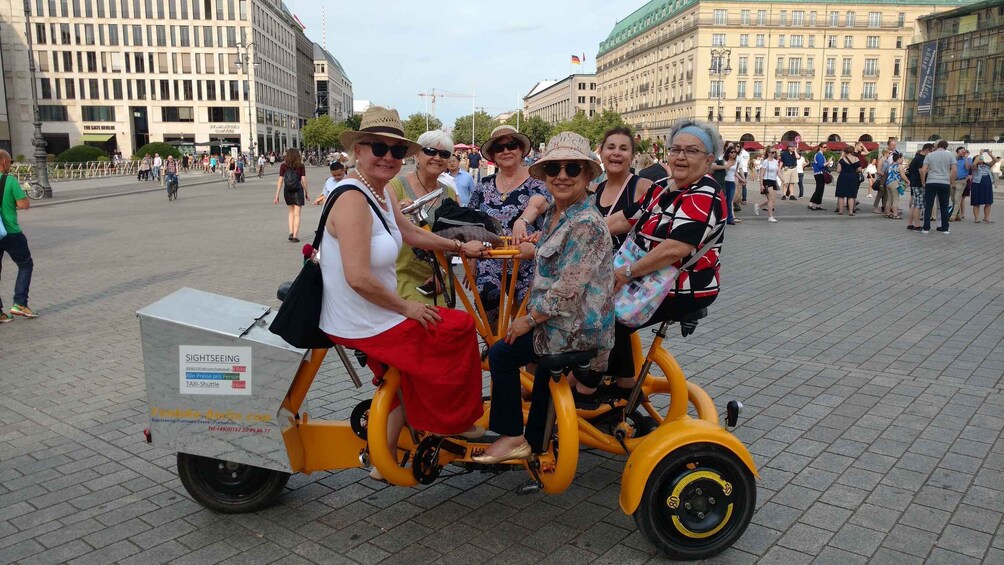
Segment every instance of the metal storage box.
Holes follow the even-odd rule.
[[[305,353],[267,330],[275,314],[269,307],[189,288],[183,288],[137,312],[140,322],[152,441],[155,446],[175,451],[290,472],[289,459],[282,434],[290,416],[281,405]]]

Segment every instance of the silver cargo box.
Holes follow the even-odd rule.
[[[183,288],[137,312],[140,322],[152,442],[156,447],[276,470],[290,472],[289,459],[282,434],[290,415],[280,407],[306,351],[293,347],[267,329],[276,313],[266,306],[188,288]]]

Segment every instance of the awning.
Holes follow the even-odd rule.
[[[108,141],[116,135],[114,133],[110,134],[104,133],[86,133],[82,135],[81,140],[83,142],[96,142],[103,143]]]
[[[743,143],[744,149],[751,150],[760,150],[765,148],[761,143],[754,141],[748,141]]]

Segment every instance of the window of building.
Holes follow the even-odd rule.
[[[757,15],[757,25],[761,26],[766,25],[767,15],[767,10],[758,10]]]
[[[808,46],[809,48],[813,48],[815,47],[815,43],[814,38],[815,40],[815,35],[809,35],[808,38]]]
[[[837,46],[837,36],[835,35],[828,35],[827,38],[827,48],[836,48]]]
[[[847,77],[851,75],[852,63],[852,58],[842,58],[842,76]]]
[[[781,74],[783,72],[784,68],[784,56],[778,56],[777,59],[775,68],[777,74]]]
[[[115,106],[82,106],[82,120],[86,122],[115,122]]]
[[[738,59],[738,75],[743,76],[748,75],[748,56],[740,56]]]
[[[840,90],[840,98],[844,100],[849,99],[849,94],[850,82],[842,82]]]
[[[240,100],[240,82],[236,80],[229,81],[229,100]],[[582,101],[584,102],[584,97]]]
[[[812,91],[812,81],[806,81],[805,83],[804,96],[805,99],[812,99],[813,96]]]
[[[39,84],[40,88],[39,89],[41,99],[52,99],[52,88],[50,79],[46,78],[41,78]]]
[[[866,48],[872,49],[879,48],[879,36],[867,36],[866,41]]]
[[[146,93],[147,93],[146,82],[145,80],[135,80],[136,92],[136,100],[145,100],[147,96]]]
[[[107,27],[108,46],[119,46],[118,25],[112,24]]]
[[[864,123],[865,121],[865,110],[864,108],[860,108],[859,115],[859,123]]]
[[[876,83],[872,82],[864,82],[863,85],[862,98],[867,100],[871,100],[876,99]]]
[[[894,123],[893,124],[897,123],[897,109],[895,108],[891,108],[890,111],[890,123]]]
[[[63,72],[73,72],[73,53],[65,50],[62,54]]]
[[[848,108],[843,108],[842,111],[841,115],[841,119],[842,123],[846,123],[847,122],[848,114]],[[836,114],[834,112],[834,121],[835,119]]]
[[[585,97],[583,96],[579,96],[578,99],[578,103],[580,104],[584,104],[585,102]]]
[[[740,37],[740,47],[748,47],[749,45],[749,34],[741,34]]]
[[[797,48],[803,47],[803,41],[804,35],[791,35],[790,40],[790,46],[793,47],[799,47]]]
[[[824,107],[822,110],[822,116],[821,120],[824,124],[828,121],[829,113],[829,109]]]
[[[781,10],[779,16],[779,25],[783,26],[787,25],[787,11],[785,10]]]
[[[903,12],[899,12],[897,18],[897,27],[901,28],[904,27],[905,23],[905,13]]]
[[[208,121],[218,123],[222,122],[231,123],[235,123],[239,122],[239,109],[235,107],[208,107]]]
[[[878,66],[878,58],[865,58],[864,76],[869,77],[875,77],[879,75]]]
[[[763,99],[763,81],[754,81],[753,86],[753,99]]]
[[[132,41],[133,46],[143,46],[142,31],[142,26],[138,25],[132,25]]]
[[[725,46],[725,34],[719,34],[715,33],[717,34],[713,34],[712,41],[712,46]]]
[[[206,81],[206,99],[210,101],[216,101],[216,84],[214,80]]]
[[[775,91],[774,95],[775,99],[780,99],[782,95],[782,81],[776,81],[775,86]]]
[[[189,47],[190,45],[189,26],[181,26],[179,30],[179,45],[182,47]]]
[[[116,100],[123,100],[122,80],[120,79],[112,79],[112,98]]]
[[[789,81],[787,84],[787,94],[788,98],[793,99],[797,99],[799,95],[800,87],[800,83],[796,81]]]
[[[35,25],[36,36],[35,40],[36,44],[41,45],[47,44],[47,37],[45,24],[39,24]]]
[[[39,105],[38,108],[40,120],[50,122],[63,121],[67,121],[67,110],[65,106],[51,105]]]
[[[835,76],[836,73],[835,68],[836,62],[836,58],[826,58],[826,65],[825,70],[826,76]]]
[[[804,26],[805,12],[800,10],[795,10],[797,11],[792,11],[792,26]]]
[[[802,69],[802,59],[798,57],[793,57],[788,60],[789,65],[788,66],[789,75],[797,75],[801,73]]]
[[[781,108],[779,107],[775,107],[774,110],[774,116],[776,117],[780,117],[781,112]]]
[[[839,26],[839,22],[840,20],[838,11],[830,11],[829,14],[829,26],[834,27]]]
[[[758,76],[762,76],[764,73],[764,56],[756,56],[754,64],[754,75]]]
[[[871,123],[875,123],[876,115],[876,110],[875,108],[871,108],[869,109],[868,122]]]
[[[737,81],[737,97],[741,99],[746,98],[746,81]]]
[[[779,34],[778,37],[778,46],[780,47],[784,47],[785,45],[785,35],[783,34]]]
[[[903,45],[903,37],[901,36],[897,36],[896,41],[896,49],[902,49]]]
[[[759,47],[764,47],[765,45],[765,34],[757,34],[756,37],[756,46]]]
[[[853,48],[853,36],[849,35],[845,35],[847,36],[844,36],[844,48],[848,49]]]
[[[797,107],[787,107],[786,110],[786,117],[791,118],[797,118],[799,114],[798,110],[800,109]]]
[[[213,38],[213,31],[212,27],[208,26],[203,26],[203,47],[214,47]]]
[[[881,27],[881,12],[869,12],[868,17],[868,27],[872,28],[876,28]]]
[[[899,84],[894,83],[892,86],[891,97],[894,101],[898,99],[899,89]]]
[[[809,15],[809,26],[814,27],[817,25],[817,14],[815,11],[811,11]]]
[[[162,107],[162,121],[167,122],[194,122],[194,107]]]
[[[94,52],[86,52],[85,56],[87,72],[97,72],[97,54]]]
[[[727,25],[727,10],[723,9],[715,9],[713,13],[714,21],[714,25]]]
[[[853,11],[850,11],[846,12],[846,26],[849,27],[853,27],[855,24],[855,14]]]
[[[824,99],[833,99],[834,87],[834,82],[826,82],[824,85]]]
[[[747,27],[750,23],[750,10],[744,8],[741,12],[741,18],[740,24]]]
[[[896,77],[900,77],[901,75],[901,59],[896,58],[894,61],[893,76]]]

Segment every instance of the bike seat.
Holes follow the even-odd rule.
[[[708,308],[702,308],[702,309],[690,312],[680,314],[671,318],[673,321],[680,322],[695,322],[708,316]]]
[[[284,300],[288,293],[293,283],[292,281],[288,281],[283,283],[278,287],[276,296],[280,301],[284,301]]]
[[[585,365],[597,355],[597,349],[590,349],[592,350],[568,352],[541,356],[537,364],[547,370],[560,370],[569,366]]]

